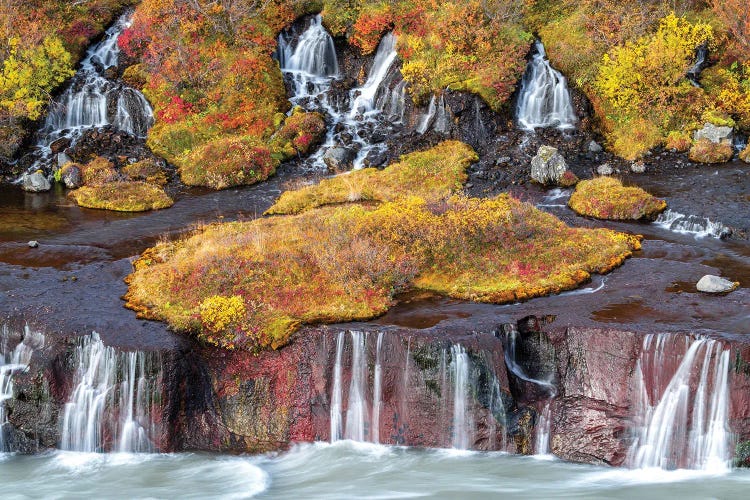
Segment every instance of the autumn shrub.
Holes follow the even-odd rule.
[[[413,289],[429,290],[455,298],[500,303],[522,300],[573,288],[590,279],[590,273],[607,273],[640,247],[640,238],[604,229],[572,229],[552,215],[505,194],[487,200],[447,194],[429,201],[417,196],[397,196],[394,201],[325,206],[295,214],[207,226],[187,237],[160,244],[144,252],[128,279],[127,305],[144,317],[168,322],[176,330],[190,332],[206,342],[228,348],[255,349],[284,346],[300,325],[368,319],[384,313],[393,305],[398,294]]]
[[[115,180],[118,176],[118,174],[114,167],[114,164],[106,158],[101,156],[93,159],[84,165],[77,165],[81,171],[83,183],[87,185],[99,184],[109,182]]]
[[[696,162],[712,164],[715,163],[723,163],[731,160],[734,154],[734,149],[730,141],[723,141],[719,143],[715,143],[705,138],[701,138],[693,143],[689,151],[689,159]]]
[[[127,181],[116,181],[84,186],[68,194],[80,207],[126,212],[137,212],[162,209],[172,206],[174,202],[160,187],[145,182]]]
[[[270,148],[277,159],[283,161],[298,155],[304,155],[308,153],[316,146],[320,144],[325,136],[326,128],[323,116],[316,112],[307,112],[298,107],[293,110],[292,114],[285,118],[283,123],[271,139]]]
[[[166,173],[163,167],[153,159],[145,159],[134,163],[126,165],[121,169],[121,173],[130,180],[138,181],[142,181],[161,186],[166,185],[168,181]]]
[[[569,201],[569,206],[578,214],[599,219],[622,220],[639,220],[643,219],[652,220],[666,208],[666,202],[651,195],[639,187],[626,187],[617,179],[605,176],[579,182]]]
[[[665,142],[665,148],[678,152],[685,152],[689,150],[692,144],[690,133],[683,131],[671,131],[667,136]]]
[[[230,136],[209,142],[197,148],[185,157],[185,160],[180,168],[180,175],[185,184],[195,186],[206,186],[217,190],[235,186],[252,184],[266,179],[275,172],[278,161],[273,158],[269,149],[265,146],[257,143],[256,139],[251,136],[237,137]]]
[[[466,169],[479,158],[470,146],[457,141],[446,141],[430,149],[402,156],[398,162],[389,166],[383,170],[369,168],[351,172],[320,181],[320,183],[284,192],[266,214],[293,214],[324,205],[365,201],[390,201],[412,195],[418,196],[426,200],[442,199],[460,190],[467,178]]]

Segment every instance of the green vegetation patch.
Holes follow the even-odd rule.
[[[226,348],[257,349],[284,346],[299,325],[369,319],[382,314],[394,304],[395,294],[419,288],[458,298],[495,303],[522,300],[573,288],[590,279],[590,273],[603,273],[613,269],[640,247],[640,238],[604,229],[575,229],[531,205],[504,194],[491,199],[477,199],[456,195],[434,198],[402,195],[383,203],[332,205],[289,215],[207,226],[188,238],[160,244],[146,251],[135,265],[135,272],[128,277],[127,305],[143,317],[165,321],[176,330],[190,332],[206,342]]]
[[[173,200],[159,187],[149,183],[127,181],[129,182],[111,182],[82,187],[70,193],[70,195],[80,207],[128,212],[137,212],[167,208],[173,205]]]
[[[600,219],[619,220],[630,220],[653,219],[666,208],[666,202],[651,195],[639,187],[624,187],[622,182],[614,178],[608,177],[600,177],[590,180],[580,181],[577,186],[569,201],[569,207],[579,214]]]
[[[419,196],[427,200],[443,199],[461,189],[467,178],[466,170],[470,164],[479,159],[471,147],[458,141],[447,141],[427,150],[402,156],[399,162],[389,166],[383,170],[368,168],[340,175],[300,189],[283,193],[279,199],[266,213],[271,214],[293,214],[325,205],[364,201],[390,201],[409,195]]]

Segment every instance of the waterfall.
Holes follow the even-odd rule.
[[[106,74],[107,69],[117,65],[120,52],[117,41],[122,32],[129,27],[131,14],[125,14],[105,32],[103,40],[89,48],[81,63],[80,68],[58,100],[50,106],[44,125],[39,131],[37,144],[40,155],[31,170],[35,170],[44,164],[53,160],[50,145],[59,138],[68,138],[73,145],[84,130],[111,125],[124,132],[139,138],[144,138],[153,122],[153,110],[141,92],[127,86],[122,82],[109,79]]]
[[[14,391],[13,378],[16,373],[27,370],[34,350],[42,347],[45,339],[41,333],[31,331],[27,324],[25,327],[22,339],[12,350],[8,349],[11,333],[7,325],[3,325],[1,334],[0,359],[0,452],[9,451],[5,438],[7,419],[5,408],[6,402],[14,397]]]
[[[551,419],[551,400],[547,400],[544,404],[542,411],[538,414],[538,418],[536,423],[535,452],[536,455],[549,455],[550,451],[549,441],[550,437]]]
[[[535,44],[535,53],[530,61],[522,80],[517,107],[517,119],[521,129],[532,130],[536,128],[556,127],[560,129],[567,129],[574,128],[577,118],[573,109],[565,77],[551,66],[546,58],[544,47],[538,40]]]
[[[334,442],[341,439],[342,433],[342,376],[342,357],[345,337],[343,332],[338,333],[336,345],[336,353],[334,369],[334,375],[332,391],[330,414],[330,441]]]
[[[83,337],[76,348],[74,358],[77,366],[74,378],[75,388],[64,408],[62,423],[61,449],[84,452],[98,452],[111,450],[121,452],[154,452],[157,429],[151,409],[160,401],[161,381],[160,364],[156,355],[139,351],[133,352],[120,352],[104,345],[97,333],[93,332],[90,336]]]
[[[352,343],[352,373],[350,384],[346,418],[345,438],[356,441],[365,441],[365,435],[366,433],[365,424],[368,420],[368,412],[366,394],[367,370],[367,353],[366,346],[367,336],[365,333],[357,331],[351,331]]]
[[[637,426],[634,430],[636,437],[628,456],[629,465],[635,468],[656,467],[665,469],[684,468],[723,471],[729,468],[731,438],[727,422],[729,398],[728,379],[730,353],[719,341],[701,338],[695,340],[662,334],[657,336],[649,335],[644,339],[643,348],[635,372],[634,385],[638,398]],[[671,370],[678,359],[679,363],[672,374]]]
[[[384,333],[382,331],[378,334],[376,346],[376,362],[374,371],[373,394],[373,405],[371,433],[372,441],[374,443],[379,443],[379,424],[382,401],[382,377],[381,354],[382,344]]]
[[[451,366],[451,371],[453,379],[453,432],[452,447],[458,449],[466,450],[470,444],[470,434],[469,423],[467,418],[468,404],[469,372],[469,367],[470,363],[468,355],[462,345],[454,344],[451,350],[452,357]]]
[[[326,169],[325,153],[332,148],[343,148],[349,157],[344,163],[355,169],[363,168],[368,162],[368,155],[382,153],[387,148],[382,139],[371,140],[372,130],[402,122],[405,108],[406,82],[401,82],[391,89],[394,64],[397,58],[395,34],[389,33],[384,36],[379,45],[365,83],[349,92],[348,102],[331,102],[330,92],[333,81],[339,77],[337,57],[333,40],[323,26],[320,16],[316,16],[304,32],[296,38],[292,30],[279,35],[276,55],[282,70],[292,87],[290,101],[310,111],[317,111],[327,115],[329,124],[327,136],[322,146],[305,162],[316,170]]]
[[[675,232],[686,234],[692,234],[698,238],[709,236],[716,238],[724,238],[730,234],[731,230],[719,222],[714,222],[707,218],[693,215],[686,215],[670,209],[667,209],[658,216],[654,223],[663,228]]]
[[[549,392],[550,397],[554,397],[557,393],[557,389],[551,380],[536,379],[528,375],[523,368],[517,361],[516,346],[518,333],[515,328],[506,334],[506,340],[504,348],[504,357],[506,366],[514,375],[520,379],[534,384],[544,388]]]
[[[388,33],[382,39],[379,45],[371,68],[366,81],[364,85],[351,91],[354,97],[349,114],[349,118],[355,118],[357,114],[370,112],[375,110],[375,97],[380,86],[383,82],[397,56],[396,49],[396,36],[392,33]]]

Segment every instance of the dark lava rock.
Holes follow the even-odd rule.
[[[329,170],[333,172],[340,172],[345,171],[351,168],[354,157],[354,153],[348,148],[338,146],[328,149],[324,154],[323,159]]]
[[[71,143],[70,139],[66,137],[61,138],[56,140],[50,144],[50,148],[53,154],[61,153],[62,152],[69,147]]]

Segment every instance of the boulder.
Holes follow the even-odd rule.
[[[592,140],[588,143],[588,144],[587,148],[590,153],[597,153],[602,152],[603,149],[601,145],[599,145],[596,141]]]
[[[84,182],[83,181],[82,173],[80,169],[77,165],[70,165],[66,168],[65,168],[61,176],[61,180],[67,189],[76,189],[82,186]]]
[[[65,149],[69,147],[71,143],[70,139],[66,137],[61,138],[56,140],[50,144],[51,153],[55,154],[62,153]]]
[[[641,174],[645,172],[646,168],[645,163],[642,161],[635,161],[637,162],[633,162],[630,166],[630,169],[632,173]]]
[[[68,163],[72,162],[73,161],[71,157],[67,154],[64,152],[58,153],[57,160],[58,167],[62,167]]]
[[[696,142],[702,139],[706,139],[715,144],[719,144],[725,141],[729,141],[731,144],[733,137],[733,128],[726,126],[716,126],[710,123],[705,123],[703,128],[695,132],[693,137]]]
[[[539,147],[537,154],[531,161],[531,178],[538,183],[545,185],[557,185],[567,169],[566,161],[556,148],[544,145]]]
[[[35,172],[31,174],[24,174],[22,178],[22,187],[25,191],[32,192],[42,192],[51,190],[51,185],[48,179],[44,176],[42,172]]]
[[[739,282],[735,282],[713,275],[705,275],[697,282],[696,287],[698,291],[706,293],[718,294],[731,292],[739,286]]]
[[[689,152],[689,157],[691,161],[702,163],[723,163],[729,161],[733,157],[734,151],[731,141],[727,140],[717,143],[706,138],[702,138],[694,143]]]
[[[597,174],[601,176],[608,176],[613,174],[613,168],[607,163],[605,163],[597,167]]]
[[[34,240],[32,240],[28,242],[28,246],[31,248],[35,248],[39,247],[39,245],[38,241]]]
[[[354,154],[350,149],[342,147],[334,147],[329,149],[324,153],[323,158],[324,161],[329,170],[335,172],[341,172],[351,169],[354,158]]]

